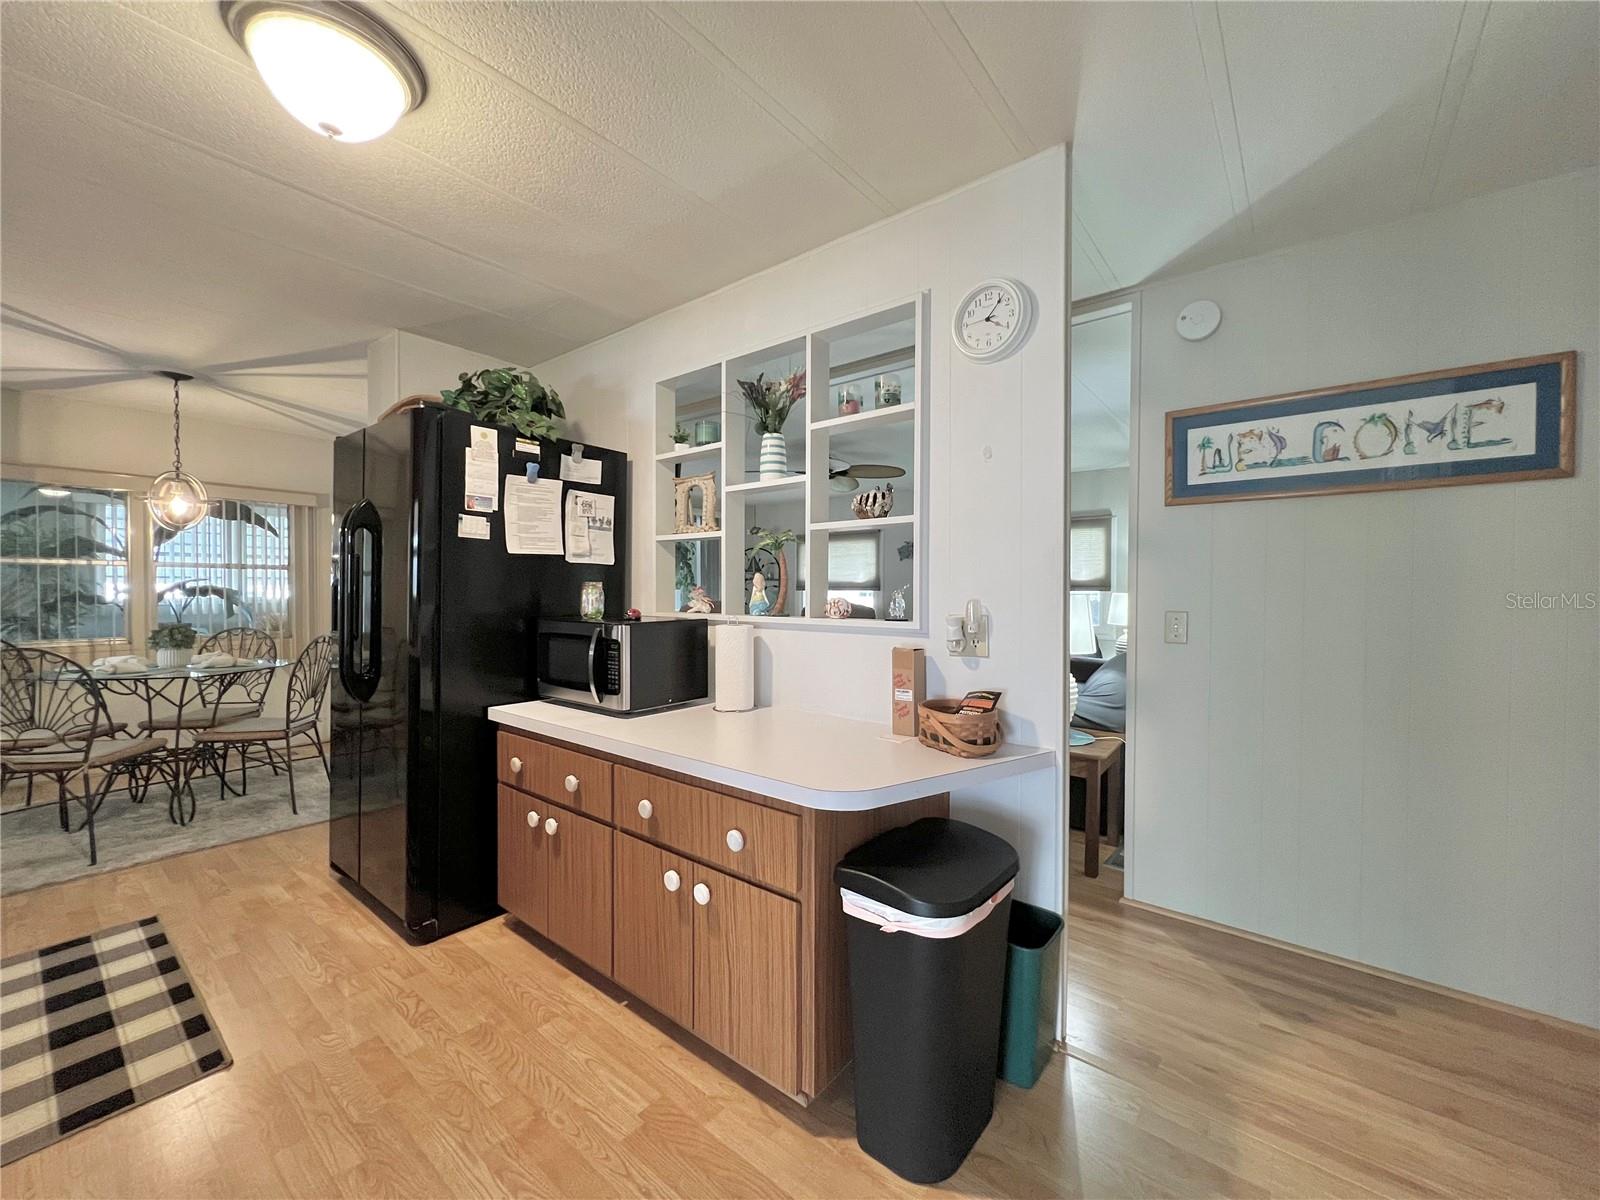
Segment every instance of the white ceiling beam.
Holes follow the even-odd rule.
[[[1451,53],[1440,90],[1440,95],[1419,170],[1411,211],[1416,212],[1432,206],[1434,195],[1478,51],[1490,6],[1487,0],[1466,0],[1462,5]]]
[[[1253,236],[1252,200],[1247,178],[1227,56],[1220,6],[1215,0],[1194,0],[1190,5],[1216,131],[1218,149],[1227,182],[1232,209],[1235,216],[1246,215]]]

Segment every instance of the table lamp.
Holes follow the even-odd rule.
[[[1102,657],[1111,658],[1118,649],[1119,639],[1125,635],[1129,620],[1128,594],[1124,592],[1111,592],[1105,613],[1105,624],[1110,630],[1109,636],[1103,639]]]

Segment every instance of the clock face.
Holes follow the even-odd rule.
[[[1027,300],[1019,287],[1003,280],[991,280],[980,285],[969,295],[956,312],[954,332],[958,347],[970,357],[980,360],[997,359],[1018,343],[1028,321]]]

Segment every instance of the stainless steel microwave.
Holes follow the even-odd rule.
[[[644,714],[708,697],[708,622],[697,619],[647,618],[635,621],[540,620],[537,628],[535,661],[539,698],[622,715]]]

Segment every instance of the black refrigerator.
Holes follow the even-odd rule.
[[[496,914],[496,754],[487,707],[536,697],[532,638],[540,616],[571,616],[579,611],[581,584],[593,580],[604,584],[606,617],[620,618],[626,606],[627,458],[619,452],[563,441],[530,442],[509,428],[486,426],[459,410],[427,406],[396,413],[335,443],[333,502],[336,519],[333,618],[338,657],[333,687],[329,840],[330,865],[422,941],[448,934]],[[614,497],[613,564],[568,563],[563,555],[509,554],[504,535],[504,479],[537,460],[542,478],[559,478],[567,455],[575,455],[574,476],[598,472],[598,482],[564,482],[562,513],[570,490],[606,493]],[[497,450],[495,511],[467,513],[468,454],[476,431],[479,468],[487,467],[489,429]]]

